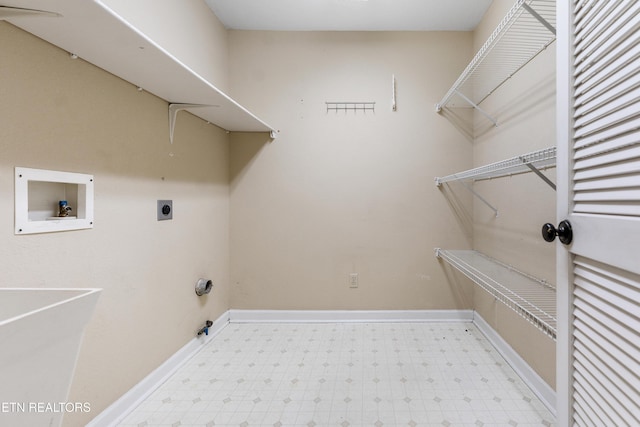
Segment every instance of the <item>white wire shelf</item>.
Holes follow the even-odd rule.
[[[554,146],[490,164],[476,168],[442,177],[436,177],[435,180],[438,186],[445,182],[466,180],[469,181],[479,181],[531,172],[535,172],[534,168],[539,171],[554,167],[556,162],[556,147]]]
[[[435,248],[436,256],[450,264],[499,301],[520,315],[552,339],[556,339],[557,318],[556,313],[556,290],[554,286],[541,279],[536,278],[474,250],[447,250]]]
[[[442,99],[436,106],[436,111],[440,112],[442,108],[448,107],[453,108],[471,105],[485,115],[496,125],[496,121],[479,107],[480,103],[554,41],[556,21],[555,12],[555,0],[517,0],[513,6]]]

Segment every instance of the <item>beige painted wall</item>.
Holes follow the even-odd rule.
[[[103,3],[185,65],[222,91],[226,92],[228,88],[228,68],[227,31],[219,20],[203,0],[134,0],[103,0]]]
[[[173,146],[168,143],[167,103],[81,60],[71,60],[68,54],[6,23],[0,22],[1,53],[0,76],[0,196],[5,208],[0,210],[0,287],[95,287],[104,289],[85,334],[69,401],[90,402],[90,414],[66,416],[65,425],[74,426],[85,424],[193,338],[206,319],[214,320],[229,308],[229,233],[228,136],[223,130],[182,112]],[[14,166],[86,173],[95,175],[95,227],[90,230],[15,236],[13,230]],[[174,220],[156,222],[156,199],[174,199]],[[199,299],[193,291],[198,277],[212,278],[216,286],[211,294]]]
[[[471,246],[470,211],[457,212],[462,203],[451,206],[434,184],[434,177],[471,166],[471,142],[433,109],[457,71],[470,59],[472,33],[327,33],[305,32],[296,33],[231,31],[229,36],[231,96],[282,129],[278,139],[271,143],[250,134],[231,135],[231,307],[243,309],[462,309],[471,307],[470,287],[451,286],[434,255],[434,246],[466,248]],[[376,101],[375,112],[326,112],[326,101]],[[393,73],[397,80],[397,112],[391,111]],[[351,290],[348,285],[349,273],[359,273],[359,287]],[[464,194],[459,196],[470,206],[470,199]]]
[[[478,199],[474,200],[473,240],[475,249],[539,278],[555,283],[555,244],[544,242],[540,232],[542,225],[555,219],[555,191],[534,174],[528,174],[476,183],[474,189],[500,211],[498,217]],[[481,107],[494,115],[499,124],[496,128],[479,114],[475,115],[474,125],[475,139],[473,146],[474,166],[479,166],[555,145],[555,43],[528,64],[482,103]],[[551,386],[555,387],[555,342],[484,292],[479,290],[475,293],[474,306],[477,311]],[[476,49],[480,47],[514,3],[514,0],[494,0],[475,33],[474,42]],[[555,168],[544,172],[555,183]]]
[[[252,135],[232,135],[231,156],[231,307],[253,309],[414,309],[475,308],[550,385],[555,385],[555,343],[460,275],[433,259],[433,248],[474,248],[553,283],[555,275],[554,249],[538,236],[541,225],[554,217],[555,192],[533,174],[476,184],[476,188],[501,210],[498,218],[458,184],[435,189],[433,178],[554,145],[555,99],[553,48],[544,53],[486,101],[484,107],[497,113],[501,126],[494,129],[467,110],[447,111],[438,116],[432,109],[511,6],[511,1],[496,1],[471,40],[468,33],[283,33],[230,31],[231,94],[251,109],[264,112],[265,119],[282,127],[281,135],[273,144]],[[324,101],[377,101],[375,113],[326,113]],[[390,111],[392,73],[398,82],[398,112]],[[352,271],[360,274],[360,288],[349,290],[347,277]],[[553,169],[546,174],[555,180]]]

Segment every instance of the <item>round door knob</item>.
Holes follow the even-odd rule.
[[[568,220],[564,220],[559,223],[557,229],[553,224],[547,223],[543,225],[542,230],[542,235],[544,240],[548,242],[553,242],[557,235],[561,243],[568,245],[572,242],[573,234],[571,225]]]

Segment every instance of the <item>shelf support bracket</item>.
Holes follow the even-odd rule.
[[[458,95],[468,103],[475,109],[485,116],[488,119],[493,123],[496,128],[498,125],[496,120],[476,104],[473,101],[457,90],[454,92]]]
[[[544,26],[553,34],[556,35],[556,29],[546,20],[539,14],[529,5],[525,2],[523,4],[522,2],[522,7],[541,23]]]
[[[459,182],[469,191],[487,206],[494,212],[496,217],[498,216],[498,210],[494,207],[485,199],[468,184],[461,180],[457,182]],[[440,178],[435,178],[437,188],[438,187],[442,186],[442,182],[440,182]]]
[[[212,107],[215,105],[194,104],[178,103],[169,103],[169,123],[170,143],[173,144],[173,140],[176,120],[177,118],[177,113],[182,110],[193,108]]]
[[[0,20],[4,20],[15,17],[28,17],[32,16],[49,17],[63,17],[59,13],[36,9],[22,8],[7,6],[0,6]]]
[[[494,212],[496,217],[498,217],[498,210],[494,207],[485,199],[478,193],[473,189],[471,185],[468,184],[463,181],[460,181],[461,184],[475,196],[487,206]]]
[[[554,192],[556,189],[556,185],[537,168],[532,164],[526,161],[525,158],[521,157],[520,158],[525,165],[533,172],[552,188],[553,188]]]

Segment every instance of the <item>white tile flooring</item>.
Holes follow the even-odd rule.
[[[296,426],[306,427],[409,426],[465,426],[474,427],[555,426],[555,418],[526,386],[472,323],[329,323],[325,324],[230,324],[124,420],[120,426],[231,426],[238,427],[261,426],[275,427]]]

